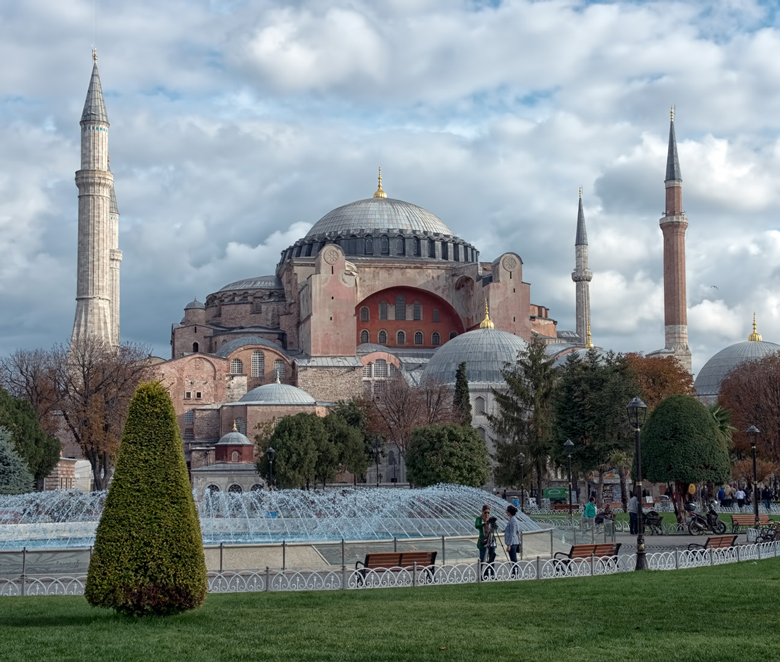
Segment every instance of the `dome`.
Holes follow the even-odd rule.
[[[218,290],[221,292],[225,291],[258,289],[279,290],[283,289],[283,285],[280,279],[273,275],[266,275],[237,281],[226,285]]]
[[[254,388],[241,398],[238,402],[251,402],[261,404],[306,405],[312,405],[317,402],[307,393],[301,389],[288,384],[272,383]]]
[[[223,344],[214,354],[220,357],[225,358],[238,349],[245,346],[260,345],[273,349],[286,357],[286,353],[280,345],[261,337],[257,336],[243,336]]]
[[[524,350],[528,344],[521,338],[506,332],[489,328],[482,328],[454,337],[437,350],[424,369],[422,379],[445,383],[454,383],[457,369],[460,363],[467,362],[467,377],[470,383],[480,382],[497,384],[503,382],[502,370],[509,364],[515,365],[519,350]]]
[[[419,206],[398,200],[386,198],[370,198],[351,203],[334,209],[321,218],[306,235],[307,237],[334,232],[341,234],[362,230],[383,230],[396,229],[424,233],[439,233],[445,235],[453,235],[452,231],[441,219]]]
[[[186,305],[184,309],[185,311],[187,310],[196,309],[201,310],[205,310],[205,304],[200,302],[196,299]]]
[[[234,446],[241,445],[253,445],[247,436],[234,429],[223,436],[219,441],[217,445],[230,445]]]
[[[747,361],[757,360],[780,350],[780,345],[770,342],[750,340],[734,344],[718,352],[708,360],[699,372],[695,380],[694,386],[697,396],[713,398],[717,397],[722,382],[730,371]]]

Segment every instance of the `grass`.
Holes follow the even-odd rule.
[[[210,595],[202,609],[170,618],[132,619],[89,607],[82,597],[0,598],[0,660],[69,661],[82,660],[155,662],[235,660],[332,661],[437,660],[460,661],[482,660],[587,661],[606,658],[611,660],[720,661],[780,658],[775,636],[777,595],[780,590],[780,559],[672,572],[630,573],[599,578],[360,591]]]

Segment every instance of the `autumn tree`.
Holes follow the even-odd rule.
[[[732,467],[732,476],[735,480],[742,481],[749,484],[753,484],[754,479],[753,472],[753,463],[752,458],[746,458],[735,463]],[[756,465],[756,482],[761,483],[766,481],[772,476],[780,474],[777,464],[763,458],[757,458]]]
[[[629,353],[625,355],[625,359],[634,372],[634,378],[639,388],[640,396],[647,405],[650,413],[663,400],[672,395],[679,394],[694,395],[693,378],[674,356],[646,356],[636,353]]]
[[[13,352],[8,356],[0,359],[0,385],[8,391],[15,398],[29,402],[36,414],[43,430],[50,436],[55,436],[59,430],[57,412],[58,398],[54,387],[52,353],[42,349],[25,350],[21,349]]]

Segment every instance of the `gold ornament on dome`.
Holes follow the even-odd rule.
[[[387,194],[382,188],[382,183],[381,166],[379,169],[378,183],[378,187],[377,191],[373,195],[374,198],[387,198]]]
[[[480,329],[494,329],[494,323],[490,319],[489,315],[489,311],[487,301],[485,301],[485,316],[484,320],[480,324]]]
[[[748,339],[750,341],[762,342],[762,336],[757,332],[756,321],[756,317],[754,312],[753,319],[753,331],[750,335]]]
[[[591,328],[590,323],[588,323],[587,328],[587,342],[585,346],[585,347],[589,349],[594,348],[594,346],[592,342],[591,333]]]

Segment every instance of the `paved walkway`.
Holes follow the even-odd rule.
[[[686,549],[690,543],[704,544],[708,535],[692,536],[687,534],[671,535],[648,535],[646,532],[645,537],[646,552],[672,551],[676,548]],[[621,553],[632,554],[636,552],[636,535],[624,533],[617,533],[614,541],[622,543],[621,548]],[[736,541],[738,545],[747,543],[747,538],[745,533],[739,535]]]

